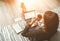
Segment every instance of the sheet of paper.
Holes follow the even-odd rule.
[[[13,28],[16,32],[17,33],[21,32],[22,30],[22,28],[18,25],[20,24],[13,24],[13,26],[12,24]]]

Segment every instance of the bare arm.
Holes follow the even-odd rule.
[[[27,25],[23,31],[22,34],[24,36],[30,36],[34,34],[35,33],[36,35],[35,31],[33,34],[30,29],[32,29],[31,26],[31,25],[37,21],[39,19],[41,19],[41,16],[40,18],[36,18],[32,20],[30,24],[27,24]],[[33,29],[32,31],[34,31],[34,26]],[[30,31],[29,32],[29,30],[30,30]]]

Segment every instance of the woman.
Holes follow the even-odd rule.
[[[27,27],[23,30],[22,35],[29,38],[30,40],[31,41],[38,41],[49,40],[56,32],[58,27],[59,21],[58,15],[55,13],[51,11],[46,11],[43,17],[43,24],[45,25],[40,28],[41,27],[31,27],[31,25],[30,24],[26,26]],[[33,21],[32,23],[34,23]]]

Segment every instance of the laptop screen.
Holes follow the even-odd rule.
[[[25,19],[34,18],[36,15],[34,11],[26,13],[25,14]]]

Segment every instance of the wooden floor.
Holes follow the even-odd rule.
[[[6,3],[0,2],[0,41],[29,41],[28,38],[23,37],[21,34],[17,34],[17,32],[19,32],[19,31],[17,31],[13,28],[14,25],[19,24],[17,25],[18,27],[15,27],[18,28],[20,25],[22,30],[24,29],[23,23],[21,24],[21,21],[16,23],[14,21],[14,19],[18,17],[19,14],[18,14],[18,12],[16,12],[17,10],[14,8],[15,6],[14,7],[11,7],[8,4],[5,4]],[[60,0],[57,0],[58,3],[58,5],[55,4],[54,6],[52,6],[54,8],[55,5],[58,7],[59,7],[59,8],[56,8],[52,10],[52,11],[56,12],[59,15],[59,19],[60,19],[60,7],[59,6],[60,6]],[[58,28],[59,29],[59,32],[52,38],[51,41],[60,41],[60,24],[59,24],[59,28]],[[49,6],[52,4],[49,4]],[[16,11],[14,11],[15,9]],[[17,16],[16,14],[18,14]],[[49,7],[50,8],[50,7]],[[19,11],[20,12],[20,11]],[[19,26],[18,26],[19,25]],[[22,26],[23,26],[23,27]]]
[[[22,36],[21,33],[17,34],[17,32],[15,31],[15,29],[13,28],[13,26],[17,25],[17,27],[16,28],[18,28],[18,26],[21,27],[22,30],[24,27],[23,25],[25,25],[25,24],[23,24],[23,21],[20,21],[20,22],[14,23],[14,24],[8,25],[3,27],[0,27],[0,41],[29,41],[29,39]],[[21,27],[22,24],[22,27]],[[18,24],[18,25],[17,24]]]
[[[0,26],[2,26],[2,25],[7,25],[7,24],[10,24],[13,23],[15,18],[20,17],[20,14],[21,14],[21,7],[20,4],[22,3],[17,1],[17,0],[15,0],[17,2],[15,3],[12,0],[10,2],[12,2],[13,4],[10,4],[8,3],[9,1],[7,1],[7,3],[4,0],[0,0]],[[54,8],[55,9],[55,7],[59,7],[60,6],[60,0],[47,0],[47,1],[44,0],[42,1],[44,3],[46,4],[43,7],[40,6],[41,4],[40,4],[40,0],[34,0],[33,1],[31,0],[31,2],[33,2],[32,4],[29,4],[30,8],[27,8],[29,10],[32,9],[32,6],[34,9],[37,9],[37,11],[41,12],[40,11],[42,11],[45,10],[45,8],[47,8],[47,9],[53,9]],[[35,5],[35,4],[38,4],[38,5]],[[47,7],[46,7],[47,4]],[[38,2],[36,3],[36,2]],[[33,4],[33,3],[35,3]],[[33,5],[31,6],[31,5]],[[28,1],[29,2],[29,1]],[[34,2],[33,2],[34,1]],[[44,2],[43,1],[44,1]],[[51,3],[51,4],[50,4]],[[28,6],[28,5],[27,5]],[[41,7],[41,8],[40,8]],[[44,8],[43,8],[44,7]],[[41,9],[42,8],[42,9]]]

